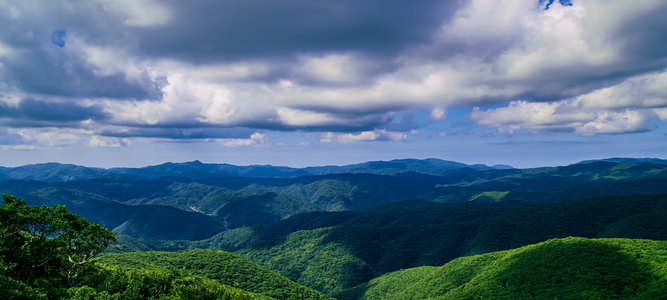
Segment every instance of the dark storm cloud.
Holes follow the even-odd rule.
[[[105,129],[98,132],[99,135],[121,138],[138,137],[160,138],[177,139],[194,139],[237,139],[248,138],[256,131],[248,128],[154,128],[136,127],[132,128]]]
[[[296,125],[274,119],[260,120],[253,120],[239,124],[244,127],[276,131],[283,131],[288,132],[293,131],[316,132],[343,132],[347,133],[354,132],[372,130],[390,123],[394,120],[394,115],[389,113],[367,114],[341,113],[331,114],[335,121],[324,122],[321,124],[302,124]]]
[[[0,103],[0,118],[5,124],[13,127],[22,126],[34,127],[51,126],[57,126],[67,124],[73,126],[79,122],[87,120],[99,121],[104,121],[111,116],[104,112],[102,107],[98,105],[85,107],[69,102],[61,102],[57,103],[51,102],[45,102],[32,99],[24,99],[16,106]]]
[[[162,95],[159,84],[151,80],[148,75],[144,73],[138,78],[131,78],[121,71],[116,71],[110,74],[103,73],[96,67],[87,62],[81,57],[59,48],[51,49],[46,47],[32,49],[14,60],[0,60],[5,66],[5,75],[9,81],[14,83],[24,91],[39,94],[57,96],[81,98],[96,98],[100,97],[118,99],[160,99]]]
[[[122,27],[121,19],[117,16],[109,13],[104,3],[95,1],[79,1],[75,2],[54,0],[45,2],[34,3],[23,1],[0,3],[0,67],[0,80],[18,87],[22,92],[61,97],[88,98],[103,97],[117,99],[161,99],[160,86],[151,80],[146,74],[130,76],[123,70],[104,70],[89,61],[86,52],[88,46],[95,45],[105,47],[116,46],[121,51],[134,45],[133,39]],[[8,55],[2,56],[2,46],[11,49]]]
[[[406,1],[357,0],[331,1],[290,0],[286,1],[256,0],[198,1],[188,2],[171,0],[168,5],[176,13],[167,25],[142,28],[137,30],[142,51],[147,55],[175,57],[189,61],[206,62],[223,60],[287,58],[299,54],[341,52],[360,52],[384,55],[393,55],[408,47],[428,41],[443,19],[448,17],[457,1],[440,1],[430,0],[417,3]]]
[[[637,64],[637,70],[659,70],[667,66],[665,59],[667,52],[667,17],[667,3],[664,2],[660,5],[656,5],[656,7],[645,14],[635,15],[614,30],[613,36],[623,53],[623,56],[627,62]],[[656,65],[655,61],[662,62]]]

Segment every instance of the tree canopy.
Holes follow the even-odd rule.
[[[90,259],[103,251],[109,244],[115,240],[115,234],[99,225],[90,222],[83,218],[69,212],[65,206],[56,204],[52,206],[28,206],[25,201],[11,195],[3,194],[0,209],[0,257],[3,275],[26,285],[53,288],[63,288],[71,286],[85,269]]]

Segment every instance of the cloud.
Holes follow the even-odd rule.
[[[0,145],[18,145],[23,143],[24,142],[22,137],[18,134],[17,134],[13,131],[6,128],[0,128]]]
[[[618,133],[641,132],[650,130],[654,128],[646,125],[648,119],[646,115],[636,111],[625,110],[625,112],[601,112],[596,116],[595,120],[586,123],[581,126],[576,128],[576,132],[585,135],[591,135],[603,133]]]
[[[109,117],[102,106],[94,104],[86,105],[68,102],[52,102],[40,101],[33,99],[23,99],[16,105],[0,102],[0,124],[15,127],[24,127],[22,126],[35,127],[68,126],[79,126],[80,122],[88,120],[97,121],[103,121]]]
[[[655,128],[646,124],[651,118],[660,117],[667,104],[667,71],[632,77],[616,85],[598,90],[573,98],[551,102],[539,102],[513,101],[508,106],[484,110],[478,107],[473,109],[470,115],[471,120],[480,125],[492,127],[497,127],[499,132],[512,134],[516,130],[526,130],[534,132],[567,133],[578,133],[584,135],[590,135],[606,133],[627,133],[647,131]]]
[[[23,92],[28,93],[58,97],[85,98],[140,99],[161,99],[160,85],[150,75],[147,70],[120,69],[112,70],[106,70],[95,64],[94,58],[88,56],[91,48],[76,42],[68,43],[66,48],[64,39],[51,47],[36,47],[15,52],[7,58],[0,60],[4,67],[0,71],[0,76]],[[135,68],[139,66],[130,66]]]
[[[619,112],[600,110],[586,110],[571,112],[572,108],[577,106],[577,100],[548,103],[531,103],[523,101],[512,102],[509,106],[495,109],[483,110],[476,108],[471,111],[470,118],[477,124],[497,128],[500,133],[512,134],[517,130],[526,130],[533,133],[578,133],[584,135],[591,135],[603,133],[628,133],[646,131],[654,128],[645,125],[654,113],[650,111],[627,110]]]
[[[249,139],[221,139],[217,141],[226,146],[256,146],[265,145],[269,143],[269,141],[265,134],[256,132],[251,135]]]
[[[430,119],[433,120],[437,121],[446,119],[447,117],[447,110],[441,107],[436,107],[431,110]]]
[[[291,0],[278,2],[263,0],[234,0],[222,2],[209,1],[190,3],[175,1],[163,2],[173,14],[167,23],[162,26],[138,29],[134,32],[142,50],[151,56],[169,57],[181,60],[203,62],[274,58],[285,59],[307,53],[369,52],[378,55],[396,54],[407,47],[428,40],[442,17],[450,13],[456,3],[452,1],[423,1],[418,5],[400,2],[388,4],[382,1],[373,0],[357,1],[316,2],[304,0]]]
[[[123,139],[93,135],[89,141],[89,145],[93,147],[109,147],[113,148],[122,147],[126,147],[133,143],[128,139]]]
[[[462,129],[452,132],[438,131],[437,134],[438,136],[443,137],[461,135],[472,135],[476,136],[489,138],[495,136],[491,133],[485,133],[478,131],[467,129]]]
[[[204,127],[197,127],[185,128],[179,127],[171,128],[149,127],[137,127],[115,126],[105,126],[94,130],[96,134],[108,137],[125,138],[157,138],[179,140],[196,140],[219,139],[241,139],[250,137],[255,131],[248,128],[226,128]]]
[[[121,29],[118,17],[109,13],[102,1],[89,1],[74,5],[68,0],[56,0],[46,3],[28,0],[17,2],[13,1],[0,3],[0,25],[4,29],[0,33],[0,44],[5,50],[6,55],[0,55],[0,80],[9,83],[12,92],[27,93],[34,97],[40,96],[69,97],[77,98],[104,97],[119,99],[159,99],[160,91],[142,66],[136,65],[111,72],[106,72],[90,61],[87,52],[90,48],[114,49],[118,54],[129,54],[125,51],[132,48],[132,41]],[[125,60],[133,61],[138,53],[134,52],[125,56]],[[4,89],[2,93],[10,92]]]
[[[659,56],[645,55],[644,51],[632,50],[626,46],[631,44],[636,48],[663,48],[663,43],[653,44],[656,40],[643,33],[647,31],[661,36],[663,31],[647,28],[665,22],[651,18],[641,23],[641,18],[654,15],[656,11],[667,12],[667,4],[659,1],[644,1],[640,4],[621,1],[576,1],[569,5],[553,2],[548,10],[536,6],[532,1],[507,1],[473,0],[455,14],[453,19],[444,23],[434,43],[427,45],[411,56],[416,64],[425,59],[441,66],[434,69],[440,72],[453,72],[459,79],[454,92],[464,89],[479,90],[479,94],[463,95],[454,101],[482,105],[491,105],[522,98],[534,101],[551,101],[575,96],[612,85],[625,79],[630,74],[638,74],[660,70],[666,67],[664,59],[665,50]],[[631,27],[624,32],[618,29]]]
[[[27,151],[31,151],[36,150],[36,148],[35,146],[25,145],[3,145],[0,149],[7,150],[12,150]]]
[[[9,133],[19,137],[20,141],[17,142],[16,145],[24,145],[30,147],[36,146],[59,147],[64,147],[79,144],[83,141],[85,135],[89,134],[89,132],[79,129],[65,128],[23,128],[21,129],[9,129]]]
[[[172,10],[168,7],[155,1],[149,0],[111,0],[109,1],[102,1],[105,7],[119,14],[122,20],[123,24],[132,27],[151,27],[163,25],[166,25],[173,16]]]
[[[185,140],[221,139],[224,144],[263,143],[250,137],[260,131],[301,131],[322,133],[322,142],[399,141],[428,122],[445,121],[449,107],[473,108],[469,118],[479,125],[499,128],[499,132],[569,133],[587,135],[652,130],[647,122],[657,118],[664,121],[667,56],[667,2],[658,0],[625,1],[621,0],[540,1],[496,0],[393,2],[374,0],[333,2],[246,0],[185,2],[170,0],[117,1],[95,0],[73,4],[70,0],[36,1],[0,1],[0,7],[0,126],[79,129],[70,133],[94,146],[119,145],[117,138],[147,138]],[[431,111],[420,119],[406,117],[416,110]]]
[[[324,143],[340,143],[345,144],[358,142],[379,141],[400,141],[404,140],[408,136],[404,133],[400,132],[393,132],[382,130],[375,130],[373,131],[367,131],[356,133],[340,133],[328,132],[321,135],[320,141]]]
[[[659,108],[661,109],[656,109],[654,110],[658,117],[663,121],[667,120],[667,108]]]

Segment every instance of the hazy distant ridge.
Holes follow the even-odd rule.
[[[158,165],[135,168],[112,168],[108,169],[94,168],[69,164],[49,163],[27,165],[13,168],[0,168],[0,180],[34,180],[54,182],[62,182],[102,178],[130,177],[136,179],[154,179],[165,177],[205,178],[220,177],[284,178],[313,175],[321,175],[351,173],[364,173],[382,175],[394,175],[407,172],[412,172],[429,175],[440,176],[448,175],[453,172],[501,169],[511,169],[511,166],[503,165],[488,166],[481,164],[469,165],[456,162],[437,159],[400,159],[389,161],[376,161],[340,166],[324,166],[300,168],[294,168],[281,166],[261,165],[239,166],[228,164],[209,164],[198,161],[175,163],[170,162]]]

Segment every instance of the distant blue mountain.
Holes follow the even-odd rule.
[[[99,178],[108,178],[119,177],[116,173],[100,168],[93,168],[71,164],[49,163],[34,164],[11,168],[0,168],[0,180],[31,180],[53,182],[63,182]]]
[[[302,176],[312,176],[349,173],[356,174],[396,175],[403,173],[416,173],[434,176],[448,176],[453,174],[498,169],[509,169],[513,167],[504,165],[490,166],[481,164],[469,165],[456,162],[437,159],[399,159],[388,161],[376,161],[340,166],[326,166],[299,168],[265,165],[238,166],[229,164],[208,164],[197,161],[178,163],[167,162],[163,164],[138,168],[113,168],[107,169],[86,167],[69,164],[49,163],[28,165],[12,168],[0,167],[0,180],[33,180],[51,182],[63,182],[101,178],[116,178],[123,177],[137,179],[155,179],[165,177],[182,177],[196,179],[203,178],[226,177],[275,178],[290,178]]]
[[[588,160],[582,161],[576,164],[588,164],[601,161],[607,162],[620,163],[652,163],[660,165],[667,165],[667,160],[655,158],[625,158],[615,157],[617,158],[612,158],[593,160]]]
[[[464,176],[482,171],[519,171],[508,165],[499,165],[489,166],[482,164],[476,164],[470,165],[452,161],[429,158],[431,159],[401,159],[386,161],[371,161],[362,163],[339,166],[322,166],[299,168],[294,168],[282,166],[260,165],[239,166],[228,164],[210,164],[197,161],[178,163],[167,162],[163,164],[138,168],[112,168],[108,169],[87,167],[70,164],[48,163],[27,165],[13,168],[0,167],[0,180],[32,180],[48,182],[68,182],[72,181],[104,178],[153,179],[168,177],[180,177],[194,179],[225,177],[265,178],[291,178],[303,176],[316,176],[336,174],[367,174],[412,177],[424,175],[441,177]],[[652,158],[609,158],[605,159],[583,161],[569,166],[588,165],[601,162],[612,163],[626,163],[651,164],[667,166],[667,160]]]

